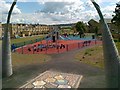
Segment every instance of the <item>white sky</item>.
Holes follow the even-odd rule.
[[[90,20],[91,19],[99,20],[98,14],[97,13],[91,2],[91,0],[17,0],[20,2],[34,2],[38,3],[36,4],[33,3],[33,7],[37,8],[38,7],[38,9],[37,9],[33,12],[34,11],[29,12],[29,13],[24,11],[23,13],[23,8],[27,10],[28,9],[23,7],[26,7],[23,5],[19,5],[19,4],[15,6],[11,19],[11,22],[14,23],[32,23],[47,24],[51,24],[68,23],[73,23],[81,20],[86,22]],[[117,2],[118,4],[119,0],[94,0],[100,5],[101,9],[101,10],[104,16],[104,18],[112,18],[113,12],[115,8]],[[14,1],[12,0],[0,0],[0,17],[1,22],[6,22],[6,20],[7,14],[11,4],[6,2]],[[32,8],[28,8],[30,9],[32,10]],[[37,6],[41,6],[39,7]]]

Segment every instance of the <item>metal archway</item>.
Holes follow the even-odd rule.
[[[103,17],[102,13],[98,4],[93,0],[91,0],[91,1],[96,9],[101,20],[102,27],[103,31],[102,33],[103,37],[103,44],[104,56],[105,62],[106,76],[109,89],[110,87],[114,88],[118,88],[119,87],[120,89],[120,77],[119,79],[120,73],[120,58],[118,52],[118,51],[113,40],[112,35]],[[14,0],[8,14],[7,21],[7,25],[5,30],[4,37],[2,45],[2,77],[7,77],[11,76],[13,72],[12,71],[11,55],[10,37],[9,30],[9,26],[11,14],[14,7],[17,1],[18,0]]]

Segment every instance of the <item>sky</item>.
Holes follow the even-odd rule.
[[[20,23],[37,24],[49,24],[47,25],[56,24],[74,23],[81,21],[87,22],[91,19],[99,20],[99,17],[93,5],[90,0],[18,0],[16,5],[12,13],[11,19],[11,23]],[[115,11],[116,3],[120,3],[120,0],[94,0],[100,5],[101,9],[101,10],[104,16],[104,18],[110,19],[114,13],[113,14],[114,9]],[[13,0],[0,0],[0,22],[5,23],[6,23],[7,14],[9,10]]]

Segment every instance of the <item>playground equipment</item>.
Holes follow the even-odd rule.
[[[59,33],[59,28],[55,27],[55,29],[53,26],[53,31],[48,34],[45,38],[44,40],[46,40],[47,47],[48,46],[55,44],[55,46],[59,46],[59,40],[71,40],[69,37],[65,36],[61,36]]]
[[[16,50],[16,52],[24,54],[33,54],[48,53],[46,54],[51,53],[60,53],[71,50],[76,49],[81,47],[93,45],[98,43],[99,42],[95,42],[93,38],[92,40],[92,37],[90,37],[80,38],[79,35],[74,35],[76,36],[70,35],[65,34],[61,35],[60,36],[59,30],[58,28],[54,28],[53,26],[53,31],[52,31],[47,35],[43,38],[39,40],[38,39],[34,40],[36,42],[32,43],[29,44],[25,46],[24,47],[25,43],[24,44],[24,45]]]

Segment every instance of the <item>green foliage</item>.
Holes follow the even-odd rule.
[[[98,27],[95,27],[95,34],[98,35],[98,29],[99,31]]]
[[[117,5],[114,12],[115,14],[114,16],[113,14],[113,19],[110,21],[117,26],[118,26],[119,29],[120,25],[120,4],[115,4]]]
[[[120,32],[120,4],[116,4],[115,13],[114,11],[115,15],[113,15],[113,19],[110,21],[117,26],[117,27],[118,32],[117,30],[118,35],[118,41],[120,41],[120,36],[119,38],[120,34],[119,36]]]
[[[73,28],[71,27],[65,27],[61,29],[66,29],[71,30]]]
[[[35,41],[37,39],[41,39],[46,36],[42,35],[39,35],[41,36],[35,36],[22,38],[15,39],[11,39],[11,44],[16,43],[22,43],[20,42],[24,43],[22,42],[32,41],[30,40]]]
[[[24,38],[12,39],[11,41],[12,43],[10,44],[14,44],[17,48],[20,47],[24,46],[25,45],[32,44],[38,42],[42,40],[44,36],[42,35],[43,36],[39,36],[29,37]]]
[[[90,53],[86,51],[84,54],[85,55],[89,54]]]
[[[90,65],[98,67],[102,69],[104,68],[104,62],[103,58],[104,60],[103,55],[103,49],[101,45],[100,46],[96,46],[91,48],[86,49],[81,52],[80,50],[79,54],[78,52],[75,57],[77,58],[75,59],[78,59],[81,63],[85,63]],[[84,58],[83,59],[83,57],[84,57]]]
[[[82,22],[81,21],[77,22],[76,26],[75,26],[77,31],[83,33],[86,31],[85,26],[86,25]]]
[[[116,42],[116,45],[120,56],[120,42]]]
[[[88,49],[86,49],[84,55],[88,55],[91,56],[91,53],[95,50],[91,48]]]

